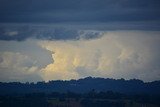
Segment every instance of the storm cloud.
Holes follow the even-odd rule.
[[[160,50],[160,31],[126,31],[109,31],[103,32],[103,36],[98,38],[90,39],[86,39],[82,38],[78,40],[74,40],[70,39],[66,40],[43,40],[35,39],[31,38],[21,42],[17,41],[0,41],[0,81],[23,81],[21,82],[30,81],[39,81],[43,80],[45,81],[61,79],[64,80],[72,79],[76,79],[88,76],[100,77],[111,78],[120,78],[131,79],[135,78],[140,79],[147,81],[160,80],[160,62],[159,64],[160,56],[159,58]]]
[[[115,31],[111,32],[107,32],[101,38],[90,40],[68,41],[43,41],[39,44],[44,48],[52,52],[52,56],[53,62],[45,67],[47,68],[42,69],[43,73],[44,80],[59,79],[64,79],[79,78],[89,76],[99,77],[118,78],[122,78],[129,79],[134,78],[141,79],[145,81],[151,81],[160,79],[160,65],[159,61],[160,57],[159,58],[160,51],[159,46],[160,41],[159,32],[139,31]]]

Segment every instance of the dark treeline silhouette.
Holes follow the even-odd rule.
[[[135,79],[129,80],[120,79],[114,80],[116,79],[112,79],[96,78],[89,77],[85,78],[77,80],[64,81],[60,80],[45,82],[29,83],[12,82],[8,83],[0,83],[0,95],[10,94],[14,94],[14,93],[18,94],[22,94],[38,92],[50,93],[53,92],[65,92],[69,91],[77,93],[86,93],[93,89],[98,92],[103,91],[103,92],[110,91],[122,93],[127,94],[148,94],[152,95],[153,94],[160,95],[160,81],[148,82],[146,82],[146,83],[140,80]]]
[[[8,83],[0,83],[0,107],[160,107],[160,101],[159,103],[160,95],[160,81],[148,82],[146,83],[140,80],[135,79],[129,80],[120,79],[114,80],[116,79],[110,79],[98,78],[86,77],[88,78],[78,79],[80,80],[61,81],[61,80],[45,82],[29,83],[12,82]]]

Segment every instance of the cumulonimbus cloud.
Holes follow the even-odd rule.
[[[159,61],[160,47],[159,48],[160,42],[160,32],[148,31],[114,31],[110,32],[106,32],[101,38],[88,40],[83,39],[76,41],[71,40],[63,41],[44,41],[38,42],[42,47],[52,52],[52,56],[53,62],[42,69],[43,74],[42,76],[46,81],[54,79],[70,79],[83,77],[88,76],[95,76],[113,78],[123,78],[127,79],[134,78],[141,79],[145,81],[150,81],[160,79],[160,65]]]
[[[102,37],[89,39],[84,38],[83,33],[78,40],[49,40],[29,39],[25,41],[17,42],[19,41],[0,41],[0,81],[19,81],[23,82],[28,81],[39,81],[44,80],[46,81],[51,80],[64,79],[62,80],[71,79],[77,79],[83,77],[90,76],[110,78],[121,78],[130,79],[134,78],[141,79],[145,81],[151,81],[160,79],[160,46],[160,31],[107,31]]]

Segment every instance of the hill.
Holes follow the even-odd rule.
[[[73,80],[65,81],[59,80],[46,82],[28,83],[13,82],[7,83],[0,83],[0,95],[13,94],[24,94],[38,92],[50,93],[55,92],[62,92],[60,93],[71,91],[71,92],[80,93],[86,93],[94,89],[97,92],[104,92],[111,91],[126,94],[145,94],[156,95],[160,95],[160,81],[146,82],[144,82],[140,80],[134,79],[129,80],[121,79],[112,79],[106,78],[108,79],[102,78],[86,77],[88,78],[84,78],[77,80]]]

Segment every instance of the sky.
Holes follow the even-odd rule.
[[[160,0],[0,0],[0,82],[31,82],[57,80],[66,80],[83,78],[88,76],[118,79],[120,78],[129,79],[137,78],[147,82],[151,81],[160,80],[160,25]]]

